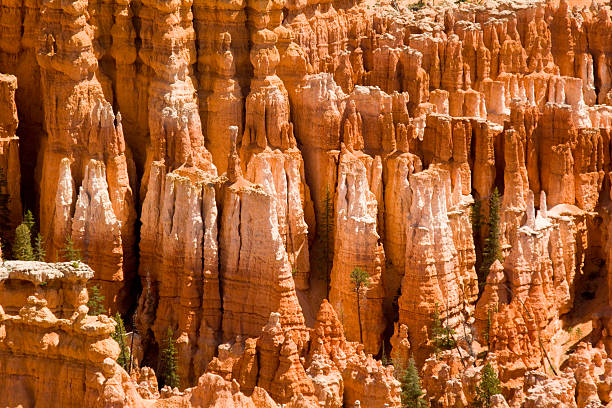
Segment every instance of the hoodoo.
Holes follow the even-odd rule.
[[[396,407],[579,408],[612,407],[612,215],[612,3],[606,0],[170,0],[0,0],[0,407],[100,407],[373,408]]]

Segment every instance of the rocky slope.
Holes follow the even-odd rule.
[[[59,376],[80,390],[60,396],[65,407],[87,400],[91,406],[348,406],[400,406],[398,374],[414,356],[430,401],[437,406],[470,406],[485,362],[494,364],[504,391],[494,406],[596,406],[610,403],[612,328],[611,216],[612,152],[612,9],[602,2],[535,1],[463,2],[435,4],[341,0],[275,1],[100,0],[39,2],[7,0],[0,4],[0,93],[0,228],[3,244],[9,244],[24,208],[34,211],[49,263],[63,260],[66,241],[71,240],[86,266],[8,263],[0,269],[0,371],[4,389],[15,389],[1,405],[39,406],[58,383],[52,374],[78,367]],[[86,285],[100,287],[108,314],[120,312],[140,339],[136,369],[129,375],[112,361],[117,355],[111,318],[85,316]],[[153,372],[168,328],[175,334],[181,390],[157,391]],[[489,199],[499,191],[499,259],[483,269],[491,213]],[[454,335],[457,347],[434,354],[434,314]],[[366,283],[357,293],[350,274],[357,269],[365,272]],[[16,356],[26,356],[31,369],[15,365]]]

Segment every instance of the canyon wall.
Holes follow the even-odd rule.
[[[61,375],[80,387],[79,394],[61,396],[68,407],[80,398],[93,406],[111,401],[131,406],[223,406],[355,406],[400,406],[399,372],[412,356],[424,378],[427,399],[441,406],[469,406],[485,363],[493,363],[503,386],[499,406],[530,406],[541,398],[576,400],[580,408],[596,398],[607,404],[603,384],[609,382],[605,351],[612,352],[610,230],[612,155],[612,12],[609,4],[591,3],[504,1],[483,5],[470,2],[435,4],[341,0],[212,2],[207,0],[35,1],[7,0],[0,6],[0,73],[0,129],[0,224],[3,243],[9,243],[25,209],[33,210],[49,262],[69,261],[65,248],[73,242],[82,264],[5,264],[0,286],[6,387],[17,390],[5,404],[34,406],[54,386],[52,382],[17,387],[16,353],[23,353],[48,376],[71,365],[80,369]],[[181,390],[146,393],[141,367],[131,376],[114,364],[116,344],[107,339],[114,326],[109,317],[85,317],[86,287],[99,287],[108,314],[121,313],[140,339],[141,365],[156,368],[167,332],[173,332]],[[452,337],[450,350],[440,350],[439,330]]]
[[[19,138],[16,133],[19,122],[15,100],[15,93],[17,89],[17,78],[12,75],[0,74],[0,156],[2,160],[0,164],[0,200],[3,204],[3,209],[0,215],[0,228],[2,232],[2,237],[6,240],[11,238],[14,230],[22,216],[21,189],[21,177],[19,151],[20,151]]]

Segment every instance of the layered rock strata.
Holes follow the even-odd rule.
[[[143,371],[140,389],[112,361],[96,358],[92,366],[103,388],[85,386],[85,394],[107,395],[114,403],[259,406],[354,406],[399,406],[399,391],[390,369],[370,356],[391,357],[402,366],[415,356],[430,402],[444,406],[472,405],[483,365],[490,361],[500,376],[504,397],[496,397],[495,406],[544,406],[607,403],[608,378],[601,346],[610,348],[609,290],[612,63],[610,6],[602,3],[502,1],[484,5],[466,3],[411,6],[398,2],[313,1],[303,2],[127,1],[39,2],[6,1],[0,7],[0,70],[18,77],[1,77],[1,168],[6,172],[9,207],[11,231],[20,218],[19,192],[37,217],[49,260],[60,260],[68,237],[96,273],[88,286],[100,286],[107,310],[130,317],[135,307],[143,364],[156,365],[163,339],[171,328],[177,346],[179,374],[185,392],[165,389],[157,401],[139,401],[134,389],[155,400],[150,371]],[[74,303],[63,288],[57,297],[38,285],[36,291],[48,294],[47,307],[23,294],[4,296],[10,317],[25,305],[62,321]],[[481,269],[489,235],[489,200],[496,189],[501,194],[499,252],[489,271]],[[433,326],[436,309],[442,325],[452,331],[457,346],[435,361],[429,358],[436,344]],[[363,269],[368,283],[356,294],[350,273]]]
[[[56,2],[43,5],[40,27],[41,34],[36,56],[41,69],[45,137],[42,141],[39,165],[40,207],[40,231],[46,243],[46,251],[50,260],[61,259],[67,240],[73,240],[83,260],[93,266],[96,275],[93,281],[99,286],[109,309],[128,310],[127,290],[134,273],[135,259],[134,249],[136,212],[130,175],[132,163],[124,140],[120,113],[115,114],[108,100],[112,100],[112,92],[107,78],[99,71],[92,21],[88,20],[87,4],[78,3],[62,4]],[[71,36],[79,38],[78,42],[70,41]]]
[[[97,407],[97,401],[102,395],[102,373],[107,357],[114,366],[119,352],[119,346],[108,335],[114,331],[115,322],[106,316],[88,316],[86,281],[94,276],[92,269],[81,263],[75,266],[69,263],[51,264],[32,262],[8,261],[0,269],[0,354],[1,386],[4,391],[0,397],[0,404],[7,406],[58,406],[75,407],[84,404]]]

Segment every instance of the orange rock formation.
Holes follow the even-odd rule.
[[[3,244],[10,244],[24,208],[34,211],[48,261],[65,261],[64,246],[73,240],[82,264],[6,262],[0,269],[0,388],[13,391],[0,395],[0,404],[11,406],[80,405],[96,406],[377,407],[400,407],[400,369],[415,357],[427,398],[435,406],[471,406],[486,362],[492,363],[501,381],[502,393],[491,400],[493,407],[590,406],[610,403],[612,335],[612,227],[612,11],[607,3],[523,1],[417,3],[389,0],[230,1],[91,0],[46,2],[3,0],[0,9],[0,123],[0,231]],[[117,344],[108,338],[115,325],[110,318],[86,316],[86,286],[99,286],[108,313],[121,312],[136,344],[136,367],[130,375],[116,364]],[[169,328],[176,343],[179,389],[158,388],[154,372]],[[498,253],[488,255],[490,199],[495,189],[500,193]],[[435,313],[453,340],[451,350],[436,350]],[[350,272],[363,269],[368,279],[357,295]]]

